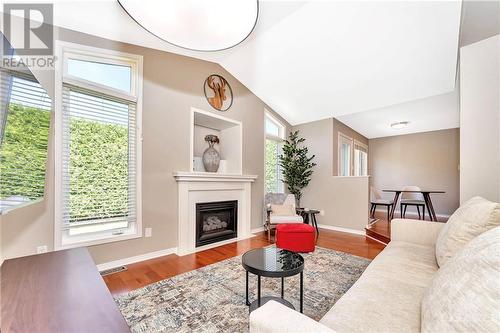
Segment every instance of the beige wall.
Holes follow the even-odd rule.
[[[60,40],[144,55],[143,116],[143,172],[142,176],[143,208],[143,227],[153,227],[153,236],[149,238],[142,238],[88,247],[96,263],[101,263],[169,248],[177,247],[177,185],[171,174],[175,171],[189,171],[189,136],[190,106],[214,112],[205,99],[203,91],[203,82],[208,75],[215,73],[223,75],[231,85],[234,96],[233,107],[223,115],[243,122],[243,174],[258,174],[258,179],[252,186],[252,228],[261,226],[262,206],[264,190],[264,108],[271,109],[226,71],[216,64],[159,51],[112,41],[66,30],[59,30],[58,35]],[[2,217],[2,231],[1,240],[4,258],[34,254],[38,245],[48,245],[49,250],[53,249],[54,241],[54,154],[51,140],[50,146],[45,201],[15,210]],[[53,72],[34,73],[53,97]]]
[[[460,132],[461,137],[460,150],[460,200],[463,202],[474,196],[479,195],[493,201],[500,202],[500,34],[488,39],[460,48],[460,121],[461,125]]]
[[[406,185],[415,185],[425,189],[446,191],[446,194],[437,194],[432,196],[433,204],[437,214],[449,215],[455,211],[459,204],[459,129],[449,129],[437,131],[388,137],[373,139],[369,140],[369,173],[371,177],[371,183],[375,188],[382,189],[400,188]],[[392,197],[392,194],[386,194],[387,197]]]
[[[314,209],[323,210],[324,214],[317,217],[320,224],[363,231],[368,221],[368,177],[342,177],[332,176],[332,169],[337,170],[333,157],[337,154],[334,131],[338,131],[338,122],[331,118],[295,126],[292,130],[299,130],[302,137],[306,139],[304,143],[309,149],[309,153],[317,155],[314,160],[316,164],[310,183],[304,192],[300,205]],[[352,135],[352,129],[343,127],[342,131]]]
[[[339,132],[351,138],[368,146],[368,139],[333,117],[333,153],[332,160],[333,158],[332,171],[334,176],[338,176],[338,140]]]

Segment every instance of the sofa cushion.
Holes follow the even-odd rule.
[[[387,247],[372,261],[360,278],[320,321],[327,326],[338,332],[420,332],[420,303],[425,289],[438,268],[435,259],[435,251],[433,246],[420,245],[399,241],[391,241]]]
[[[500,332],[500,226],[486,232],[472,240],[440,269],[425,292],[422,302],[422,332]]]
[[[480,197],[474,197],[466,202],[460,207],[450,217],[448,221],[439,234],[436,244],[436,259],[439,266],[443,266],[451,257],[465,246],[469,241],[486,231],[500,225],[500,204],[492,202]]]

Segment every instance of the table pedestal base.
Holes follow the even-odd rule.
[[[294,310],[295,310],[294,306],[288,301],[282,298],[278,297],[269,296],[265,296],[260,299],[260,307],[269,301],[273,300],[282,304]],[[251,312],[259,307],[258,300],[256,300],[251,303],[249,307],[249,311]]]

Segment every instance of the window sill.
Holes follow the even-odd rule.
[[[75,239],[75,237],[67,236],[62,235],[62,240],[61,244],[56,244],[56,250],[60,250],[73,248],[77,247],[98,245],[101,244],[105,244],[114,242],[140,238],[142,237],[142,230],[135,230],[119,235],[113,235],[109,232],[99,234],[95,235],[89,235],[86,237],[82,237],[78,240]]]
[[[6,208],[2,210],[0,210],[0,216],[4,216],[15,210],[36,204],[41,202],[45,199],[44,198],[40,198],[40,199],[33,200],[24,202],[17,205]]]

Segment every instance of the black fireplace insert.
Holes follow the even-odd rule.
[[[237,237],[237,219],[238,203],[236,199],[231,201],[209,202],[196,204],[196,247],[197,247]]]

